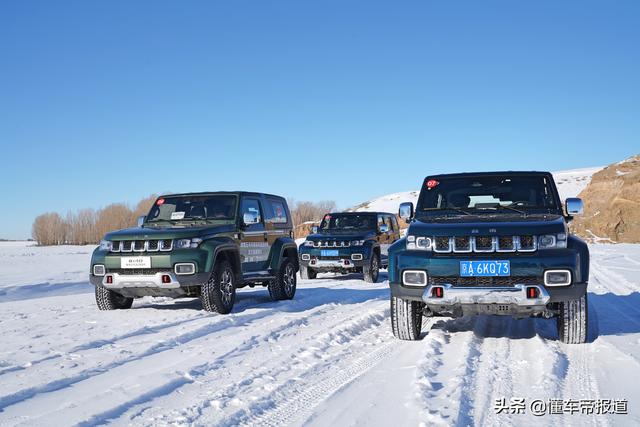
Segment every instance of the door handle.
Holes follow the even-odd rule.
[[[266,231],[263,235],[264,237],[264,241],[268,241],[268,234]]]

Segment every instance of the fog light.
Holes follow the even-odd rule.
[[[571,284],[571,272],[568,270],[547,270],[544,274],[544,284],[547,286],[566,286]]]
[[[195,272],[195,264],[193,263],[178,263],[174,265],[174,270],[177,275],[187,275],[194,274]]]
[[[308,254],[302,254],[301,257],[302,260],[305,261],[309,261],[310,259],[310,255]]]
[[[97,264],[93,266],[93,274],[96,276],[104,276],[106,271],[105,268],[105,266],[100,264]]]
[[[427,275],[425,271],[415,270],[405,270],[402,276],[403,280],[403,284],[411,286],[427,286]]]
[[[431,288],[431,297],[438,298],[443,298],[444,292],[444,291],[443,287],[438,286]]]
[[[167,284],[171,283],[171,277],[168,275],[162,275],[162,282],[163,284]]]
[[[527,287],[526,290],[526,294],[528,299],[535,299],[539,297],[540,292],[538,288],[536,287]]]
[[[344,260],[344,264],[345,266],[349,266],[350,265],[350,261],[348,260]]]
[[[108,284],[112,284],[113,282],[113,276],[109,275],[110,276],[106,276],[106,283]]]
[[[359,261],[363,259],[363,255],[361,254],[355,253],[351,255],[351,259],[355,261]]]

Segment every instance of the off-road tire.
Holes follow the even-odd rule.
[[[274,280],[271,280],[268,284],[268,289],[271,299],[275,301],[293,299],[296,291],[297,281],[295,267],[295,263],[290,258],[286,258],[282,263]]]
[[[560,310],[556,319],[558,331],[559,340],[564,343],[569,344],[581,344],[587,342],[588,309],[587,298],[586,294],[579,299],[559,303]]]
[[[393,335],[400,340],[409,340],[414,341],[420,338],[422,327],[423,310],[424,304],[418,301],[405,300],[391,296],[391,320]]]
[[[114,291],[108,289],[101,285],[97,285],[95,288],[95,297],[97,305],[100,310],[106,310],[127,309],[131,308],[133,302],[133,298],[125,297],[119,294]]]
[[[369,265],[363,266],[363,273],[365,282],[372,283],[376,283],[379,277],[380,263],[380,258],[378,254],[374,253],[371,258]]]
[[[235,283],[236,279],[232,266],[226,259],[215,263],[214,271],[213,271],[208,281],[202,285],[200,297],[203,309],[210,312],[215,312],[221,314],[228,314],[232,309],[235,301],[236,291]]]
[[[316,279],[317,275],[317,271],[309,267],[301,266],[300,267],[300,273],[301,279],[306,280]]]

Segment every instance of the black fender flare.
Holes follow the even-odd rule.
[[[295,254],[293,260],[297,272],[299,269],[299,262],[298,257],[297,246],[294,240],[288,237],[284,237],[276,240],[273,245],[271,251],[271,257],[270,261],[269,266],[272,271],[278,271],[285,257],[285,252],[292,249]]]

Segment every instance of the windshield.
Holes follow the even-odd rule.
[[[320,228],[322,231],[335,230],[372,230],[376,229],[376,223],[377,219],[376,215],[366,214],[326,214],[322,222]]]
[[[418,201],[417,212],[424,212],[442,210],[449,210],[460,213],[476,213],[503,211],[511,213],[543,210],[547,212],[559,209],[551,182],[546,176],[540,175],[511,176],[503,175],[499,176],[476,176],[453,178],[426,179]]]
[[[152,207],[146,219],[149,223],[165,221],[171,222],[200,220],[207,221],[229,221],[235,218],[237,198],[233,195],[198,195],[194,196],[177,196],[173,197],[169,196],[159,198]]]

